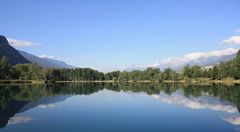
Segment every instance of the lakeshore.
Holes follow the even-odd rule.
[[[127,81],[111,80],[80,80],[62,81],[57,81],[33,80],[0,80],[0,85],[17,84],[42,84],[59,83],[160,83],[158,84],[165,83],[175,83],[191,85],[207,85],[216,84],[231,85],[240,84],[240,80],[230,79],[217,80],[213,80],[205,78],[201,78],[201,79],[180,80],[169,80],[159,81],[143,80],[135,81],[131,80]]]

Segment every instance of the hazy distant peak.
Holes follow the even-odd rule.
[[[37,63],[39,65],[43,67],[56,68],[73,68],[75,67],[67,64],[63,61],[56,59],[55,59],[56,57],[43,56],[39,57],[34,55],[32,55],[28,53],[23,51],[20,51],[18,52],[28,60],[33,63]]]

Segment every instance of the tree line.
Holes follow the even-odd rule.
[[[163,71],[162,71],[158,68],[148,68],[144,71],[136,70],[130,72],[124,71],[125,72],[116,71],[105,74],[105,78],[108,80],[123,81],[146,81],[159,82],[169,80],[174,81],[185,80],[187,81],[193,79],[204,79],[202,78],[213,80],[222,80],[226,78],[236,79],[236,80],[240,79],[240,49],[237,54],[236,58],[227,62],[222,62],[218,65],[203,68],[199,66],[191,66],[187,65],[181,70],[183,71],[176,71],[170,68],[168,68]]]
[[[66,69],[44,68],[36,64],[18,64],[13,66],[8,63],[8,59],[6,57],[2,57],[0,61],[0,80],[13,80],[11,79],[18,80],[41,80],[60,81],[71,81],[80,80],[84,81],[88,80],[89,81],[104,80],[104,73],[88,68],[84,68]]]
[[[50,68],[43,68],[36,64],[19,64],[11,66],[8,62],[8,58],[2,57],[0,61],[0,80],[40,80],[63,81],[102,81],[106,80],[119,81],[125,82],[126,81],[131,81],[135,82],[140,81],[146,81],[159,82],[169,80],[173,81],[186,80],[196,79],[203,78],[207,78],[213,80],[221,80],[225,78],[240,79],[240,50],[234,59],[230,61],[226,62],[222,62],[218,65],[211,67],[207,68],[203,68],[199,66],[190,66],[188,65],[184,67],[182,71],[176,71],[170,68],[168,68],[162,71],[158,68],[148,68],[144,71],[136,70],[130,72],[124,71],[123,72],[119,71],[115,71],[103,74],[104,73],[88,68],[60,69]]]

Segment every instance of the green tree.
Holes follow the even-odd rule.
[[[172,80],[176,79],[175,76],[176,72],[171,69],[172,68],[167,68],[166,70],[165,68],[164,75],[164,80]]]
[[[189,65],[186,65],[183,69],[183,73],[184,77],[188,77],[191,78],[192,77],[192,73],[191,69]]]
[[[202,77],[202,71],[200,66],[194,66],[191,68],[192,74],[192,78],[197,78]]]
[[[117,80],[118,79],[121,72],[119,71],[115,71],[107,73],[104,75],[106,80]]]
[[[129,73],[125,71],[121,73],[119,77],[119,80],[122,81],[129,81]]]
[[[0,63],[0,79],[10,79],[11,75],[10,73],[11,65],[10,65],[8,60],[7,57],[6,58],[5,56],[1,58]]]
[[[214,66],[212,70],[211,77],[213,80],[217,79],[218,75],[218,71],[219,71],[217,66]]]

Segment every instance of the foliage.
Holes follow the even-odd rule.
[[[136,70],[130,72],[124,71],[123,72],[117,71],[110,72],[105,74],[101,72],[88,68],[63,69],[44,68],[39,66],[36,64],[19,64],[12,66],[8,63],[8,59],[6,57],[2,57],[0,61],[0,80],[8,79],[31,80],[38,80],[61,81],[99,81],[105,80],[120,81],[124,82],[125,81],[131,81],[135,82],[142,81],[161,82],[165,80],[177,81],[180,80],[186,80],[189,82],[193,79],[204,78],[208,78],[214,80],[221,80],[227,78],[240,79],[240,50],[235,59],[224,63],[223,62],[218,65],[211,68],[202,68],[199,66],[192,66],[186,65],[183,69],[183,71],[175,71],[169,67],[163,71],[158,68],[148,68],[144,71]]]
[[[8,59],[6,57],[2,57],[0,61],[0,79],[8,79],[11,77],[10,74],[11,76],[10,71],[11,67],[9,63],[8,64]]]

